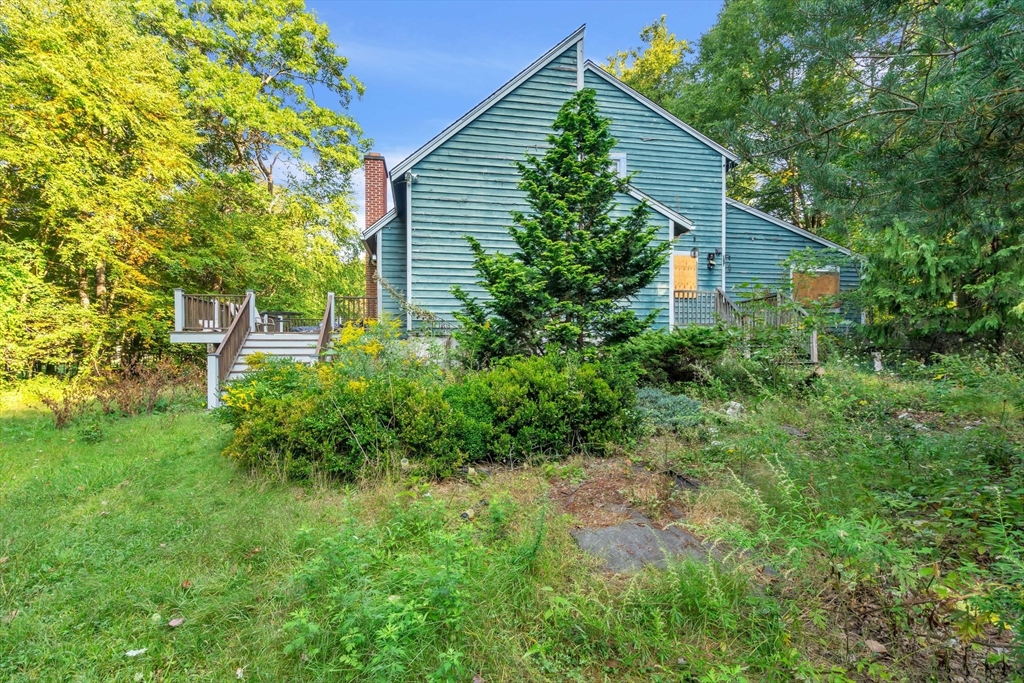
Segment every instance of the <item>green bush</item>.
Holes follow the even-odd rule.
[[[486,456],[500,460],[526,461],[562,457],[574,452],[603,453],[607,444],[625,442],[635,432],[630,416],[635,402],[632,377],[609,362],[578,362],[553,355],[523,358],[513,358],[500,360],[489,370],[469,375],[448,393],[472,427],[465,442],[486,444]]]
[[[642,383],[658,386],[668,386],[700,379],[700,368],[712,365],[721,357],[733,342],[733,333],[727,329],[715,327],[687,326],[677,328],[670,332],[660,331],[649,331],[624,344],[616,351],[615,356],[619,362],[634,365],[637,369]]]
[[[621,443],[631,437],[634,400],[631,378],[608,363],[578,363],[554,356],[506,359],[490,369],[458,376],[408,352],[387,325],[345,329],[336,345],[334,362],[312,366],[276,359],[254,358],[254,372],[228,386],[221,415],[235,428],[235,434],[225,453],[245,464],[295,477],[307,477],[317,471],[347,479],[389,470],[405,458],[418,474],[430,477],[448,477],[466,463],[488,459],[523,461],[562,457],[576,452],[602,453],[607,443]]]

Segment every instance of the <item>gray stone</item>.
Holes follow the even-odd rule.
[[[731,401],[725,404],[725,412],[729,417],[736,418],[741,418],[745,411],[745,409],[743,405],[735,401]]]
[[[580,548],[600,558],[607,569],[614,572],[634,572],[649,564],[662,568],[666,566],[667,557],[687,558],[703,562],[707,560],[707,552],[698,539],[688,532],[676,526],[660,529],[653,528],[645,518],[635,518],[614,526],[595,529],[581,529],[571,532]]]

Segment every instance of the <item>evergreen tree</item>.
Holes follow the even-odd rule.
[[[467,235],[482,286],[490,297],[482,303],[457,286],[452,291],[465,307],[456,317],[463,327],[456,337],[482,363],[495,356],[542,353],[550,343],[569,350],[620,343],[650,326],[655,314],[642,319],[626,308],[628,300],[653,281],[667,259],[669,243],[656,244],[656,228],[649,225],[647,204],[641,203],[624,216],[612,218],[616,194],[626,191],[630,177],[620,177],[612,166],[609,153],[616,144],[609,131],[610,120],[599,116],[594,90],[584,88],[562,106],[552,126],[555,132],[547,137],[550,147],[542,158],[530,155],[516,165],[521,177],[519,188],[526,192],[530,213],[513,212],[509,233],[519,249],[513,253],[487,253],[477,240]]]

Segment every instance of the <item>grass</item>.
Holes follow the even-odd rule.
[[[47,415],[13,393],[3,396],[0,412],[0,680],[222,680],[285,680],[594,681],[846,681],[1017,680],[1024,596],[1020,373],[966,364],[938,371],[910,369],[901,376],[871,374],[843,364],[830,365],[825,378],[805,388],[746,391],[741,421],[711,414],[701,425],[652,439],[628,456],[654,468],[685,472],[706,482],[702,490],[670,494],[698,531],[722,541],[723,558],[708,565],[682,563],[628,577],[604,575],[576,549],[569,535],[572,521],[548,495],[549,480],[583,483],[598,466],[585,459],[434,484],[411,480],[344,487],[324,481],[297,485],[242,470],[220,454],[231,434],[216,418],[185,402],[148,417],[87,420],[69,430],[54,430]],[[707,404],[734,397],[720,387]],[[868,640],[884,645],[885,653],[871,652]]]

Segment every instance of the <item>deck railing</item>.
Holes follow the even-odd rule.
[[[329,292],[327,296],[327,303],[323,319],[321,322],[320,331],[317,344],[317,357],[322,358],[327,351],[331,340],[334,327],[335,309],[335,296],[333,292]]]
[[[208,406],[212,408],[220,406],[220,386],[226,381],[242,347],[253,326],[255,300],[254,293],[250,292],[245,295],[222,340],[213,353],[208,354]]]
[[[712,291],[686,290],[677,290],[674,294],[674,324],[677,326],[692,325],[710,326],[722,323],[742,326],[744,322],[743,315],[724,292],[720,288]]]
[[[214,294],[186,294],[179,289],[175,291],[175,331],[223,331],[231,326],[238,314],[246,295]]]
[[[347,322],[359,324],[376,318],[375,312],[376,298],[363,296],[342,296],[335,299],[336,326],[341,326]]]

